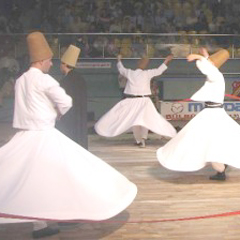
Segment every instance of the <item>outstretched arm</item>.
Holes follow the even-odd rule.
[[[202,55],[196,54],[191,54],[187,56],[187,61],[190,62],[194,61],[195,60],[202,60],[204,57]]]
[[[201,47],[199,51],[201,55],[203,55],[207,60],[209,58],[209,54],[206,48]]]
[[[127,75],[128,69],[126,69],[123,65],[121,60],[122,58],[121,54],[120,53],[117,57],[118,63],[117,61],[117,66],[119,73],[123,76],[127,78]]]
[[[216,76],[218,76],[218,74],[221,74],[219,70],[215,67],[213,62],[209,59],[208,60],[209,55],[206,49],[201,47],[200,52],[203,55],[197,54],[191,54],[187,56],[187,61],[189,62],[193,62],[191,61],[197,60],[196,63],[196,65],[201,72],[208,77],[208,81],[214,81],[216,80]]]
[[[199,50],[199,53],[201,54],[191,54],[187,56],[187,61],[190,62],[196,60],[202,60],[203,58],[207,59],[209,58],[209,54],[206,48],[201,47]]]
[[[122,57],[119,53],[119,55],[117,57],[118,62],[121,61]]]
[[[149,77],[152,78],[156,76],[158,76],[162,74],[163,74],[164,70],[165,72],[168,67],[167,64],[168,66],[169,62],[173,59],[173,54],[169,54],[171,55],[168,55],[162,64],[157,68],[147,70],[148,74]]]
[[[167,56],[164,62],[165,65],[168,65],[171,60],[173,59],[173,54],[171,54]]]

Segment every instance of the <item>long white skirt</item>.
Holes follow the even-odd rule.
[[[103,115],[95,125],[95,129],[98,134],[102,136],[109,137],[114,137],[126,132],[130,131],[133,126],[142,126],[157,134],[164,136],[170,137],[174,137],[176,135],[176,131],[174,127],[163,117],[158,113],[150,98],[148,97],[141,97],[139,98],[127,98],[123,100],[118,103],[104,115]]]
[[[160,163],[166,168],[177,171],[196,171],[204,167],[208,162],[216,162],[230,165],[237,168],[240,168],[240,156],[235,152],[239,149],[240,131],[240,125],[230,117],[223,108],[206,108],[199,113],[172,139],[162,147],[157,150],[157,157]]]
[[[54,128],[46,131],[21,131],[16,134],[13,139],[0,149],[0,214],[7,214],[17,216],[22,216],[28,218],[36,218],[52,220],[74,220],[78,219],[87,220],[102,220],[110,218],[118,214],[130,205],[134,199],[137,193],[137,187],[125,177],[109,165],[83,148]],[[4,218],[1,222],[8,222],[8,218]],[[9,219],[9,222],[14,222],[14,220]]]

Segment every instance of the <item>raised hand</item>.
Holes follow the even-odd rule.
[[[199,49],[200,54],[201,54],[206,58],[210,57],[209,56],[209,54],[206,48],[202,47]]]
[[[117,57],[118,61],[121,61],[122,57],[120,53]]]
[[[173,54],[171,54],[167,56],[164,62],[165,65],[169,65],[168,64],[173,58]]]
[[[190,62],[194,61],[195,60],[199,60],[203,58],[204,57],[198,54],[191,54],[187,56],[187,61]]]

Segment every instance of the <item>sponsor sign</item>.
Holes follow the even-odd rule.
[[[191,119],[199,113],[204,107],[204,103],[200,102],[160,102],[160,111],[162,116],[163,116],[168,120],[189,120]],[[240,120],[240,102],[234,101],[227,101],[229,102],[224,102],[224,108],[229,115],[230,116],[234,119],[236,120]]]
[[[111,66],[111,62],[77,62],[76,67],[76,68],[87,69],[97,69],[101,68],[102,69],[111,68],[112,64]]]

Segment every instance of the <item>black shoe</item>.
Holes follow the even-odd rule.
[[[225,172],[216,172],[218,173],[214,175],[209,177],[210,180],[212,180],[225,181],[226,177]]]
[[[41,238],[54,235],[59,233],[60,232],[59,229],[55,228],[48,227],[38,230],[32,232],[32,237],[36,239],[39,238]]]

